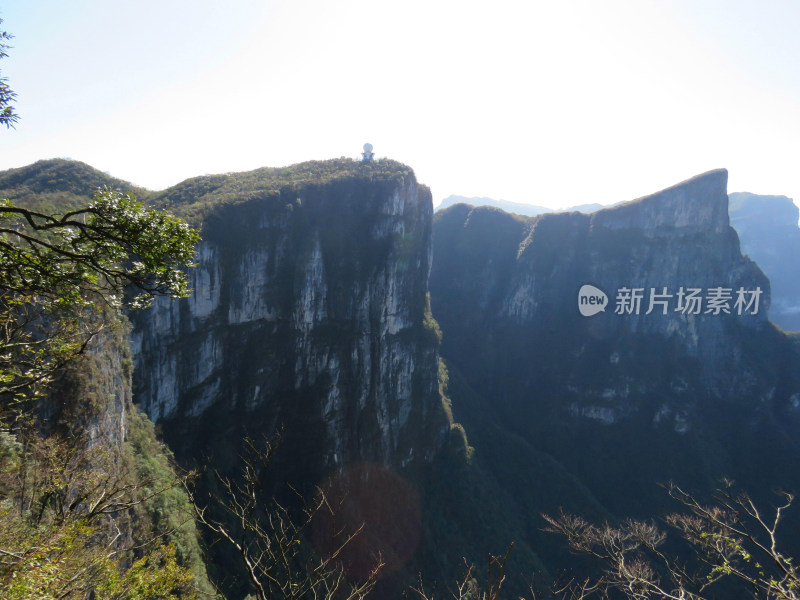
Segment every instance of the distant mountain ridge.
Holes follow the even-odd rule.
[[[785,196],[767,196],[748,193],[730,193],[729,198],[729,211],[732,225],[738,232],[743,252],[755,260],[771,281],[773,302],[770,311],[770,318],[785,330],[800,331],[800,272],[794,260],[800,255],[800,228],[798,224],[799,211],[793,200]]]
[[[582,204],[562,209],[552,209],[547,207],[530,204],[513,202],[482,197],[467,197],[455,195],[451,195],[444,199],[436,208],[437,211],[445,209],[456,204],[462,203],[474,206],[488,206],[495,207],[510,213],[528,216],[536,216],[540,214],[559,212],[575,212],[592,213],[608,206],[597,203]]]

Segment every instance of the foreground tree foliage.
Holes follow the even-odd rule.
[[[572,581],[558,592],[560,597],[575,600],[593,597],[604,598],[699,600],[718,598],[750,598],[766,600],[797,600],[800,596],[800,578],[793,559],[782,552],[782,541],[779,529],[786,511],[795,499],[791,494],[781,493],[779,505],[768,511],[759,508],[748,494],[737,493],[728,482],[716,493],[716,503],[707,505],[675,485],[668,486],[669,495],[682,505],[684,511],[669,515],[665,520],[669,530],[664,529],[652,521],[626,520],[620,526],[594,525],[577,516],[562,513],[557,517],[545,516],[551,531],[565,537],[574,551],[598,560],[603,574]],[[677,555],[665,549],[675,536],[683,544],[684,552]]]
[[[119,600],[193,598],[192,574],[186,567],[186,557],[169,540],[175,536],[147,516],[156,498],[165,497],[179,484],[172,469],[152,475],[135,468],[133,454],[118,440],[107,438],[102,423],[110,406],[108,397],[89,391],[99,385],[97,365],[110,360],[109,348],[125,348],[120,307],[144,307],[155,295],[184,296],[189,292],[184,268],[190,265],[198,233],[164,212],[147,209],[128,194],[100,188],[89,206],[56,216],[0,202],[0,596],[11,599],[44,598]],[[84,372],[77,377],[92,381],[71,390],[52,385],[73,371]]]
[[[4,125],[8,128],[13,127],[18,120],[13,103],[16,98],[16,94],[10,87],[5,77],[0,76],[0,125]],[[8,42],[13,36],[4,31],[0,31],[0,59],[4,58],[8,56],[7,51],[10,47]],[[0,18],[0,27],[4,21]]]
[[[87,344],[104,326],[106,320],[97,314],[106,308],[117,309],[124,304],[133,308],[145,307],[155,295],[184,296],[189,292],[184,268],[191,264],[198,233],[186,224],[162,211],[147,209],[132,196],[105,188],[97,191],[90,206],[55,216],[0,201],[0,395],[8,403],[25,397],[34,398],[42,391],[58,368],[85,350]],[[125,292],[127,288],[135,289],[136,293]]]
[[[124,386],[129,373],[125,322],[118,310],[124,305],[138,307],[157,294],[186,295],[186,275],[178,268],[189,264],[198,234],[173,217],[143,208],[131,197],[106,189],[98,191],[91,206],[58,217],[4,204],[0,208],[0,524],[0,597],[7,599],[51,599],[141,600],[191,598],[195,595],[185,544],[179,548],[171,541],[185,538],[159,524],[153,515],[157,499],[173,497],[179,483],[172,468],[148,469],[141,459],[142,449],[123,444],[121,422],[111,428],[104,422],[126,418],[128,431],[139,421],[123,395],[117,399],[122,404],[114,409],[109,385]],[[136,433],[139,447],[153,435]],[[124,295],[131,284],[139,290],[137,296]],[[153,439],[149,449],[161,452]]]
[[[0,596],[6,600],[95,597],[99,600],[141,600],[157,598],[192,598],[191,573],[177,563],[175,545],[166,544],[158,537],[147,540],[140,552],[133,552],[131,533],[138,509],[155,496],[175,485],[174,479],[146,480],[127,469],[107,446],[93,445],[80,436],[73,439],[42,435],[28,430],[14,435],[0,430]]]
[[[144,600],[194,597],[192,575],[172,540],[174,532],[158,527],[149,515],[156,498],[164,497],[179,484],[171,468],[151,475],[136,466],[137,451],[131,451],[102,424],[112,406],[99,369],[115,363],[119,381],[125,382],[125,326],[118,310],[124,305],[138,307],[157,294],[186,295],[186,277],[179,267],[189,265],[197,233],[168,215],[146,209],[130,197],[106,189],[98,191],[90,206],[58,217],[2,203],[0,212],[0,596],[5,599],[51,599]],[[119,407],[118,419],[127,412],[129,426],[135,422],[129,405]],[[126,285],[137,287],[137,296],[126,296]],[[63,382],[76,378],[85,384],[71,387]]]

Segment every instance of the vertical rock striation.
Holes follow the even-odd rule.
[[[84,353],[68,363],[58,371],[52,389],[40,403],[39,410],[44,431],[49,434],[67,433],[77,439],[82,438],[87,445],[105,447],[115,458],[121,453],[128,434],[128,421],[132,408],[131,375],[132,367],[130,351],[127,341],[128,321],[108,311],[101,314],[85,316],[94,320],[98,332],[88,342]]]
[[[324,471],[360,459],[398,467],[433,456],[447,425],[438,390],[438,339],[425,325],[427,284],[431,261],[432,204],[429,190],[417,183],[410,169],[387,162],[344,168],[323,182],[294,181],[275,191],[239,192],[236,202],[211,207],[204,216],[191,297],[178,303],[160,301],[136,323],[133,339],[136,359],[135,399],[155,421],[160,421],[174,449],[195,454],[219,445],[213,439],[268,434],[284,427],[286,445],[303,449],[306,460]]]

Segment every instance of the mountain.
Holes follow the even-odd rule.
[[[65,159],[49,159],[38,161],[30,165],[0,172],[0,198],[8,199],[21,205],[36,205],[40,210],[49,211],[68,210],[76,206],[84,205],[92,196],[96,189],[107,186],[128,193],[134,193],[139,200],[146,201],[149,191],[100,171],[82,162]]]
[[[439,392],[438,334],[427,305],[427,279],[430,268],[432,206],[429,189],[417,183],[410,168],[392,161],[359,162],[345,159],[304,163],[293,167],[194,178],[159,193],[147,192],[76,161],[54,159],[0,173],[0,194],[14,201],[63,211],[75,202],[86,202],[95,188],[106,185],[140,193],[148,203],[166,207],[200,226],[203,234],[192,281],[195,293],[179,303],[162,297],[146,315],[136,315],[133,340],[137,370],[133,380],[138,404],[157,420],[180,456],[197,456],[208,440],[191,433],[210,424],[221,439],[228,434],[226,424],[238,432],[275,433],[280,425],[292,420],[284,444],[299,443],[311,454],[319,450],[317,469],[326,470],[361,459],[399,468],[416,461],[430,461],[443,444],[449,425]],[[181,453],[181,449],[193,446],[196,453]]]
[[[800,331],[800,276],[785,258],[800,253],[800,229],[798,225],[798,209],[791,199],[784,196],[770,196],[736,192],[729,194],[730,225],[738,232],[741,242],[742,252],[754,259],[770,280],[772,289],[772,303],[769,314],[774,323],[789,331]],[[457,204],[494,207],[510,213],[527,216],[536,216],[541,214],[557,212],[573,212],[592,213],[607,207],[600,204],[583,204],[556,211],[546,207],[480,197],[467,197],[451,195],[441,202],[436,211],[443,210]]]
[[[318,469],[329,469],[361,459],[399,468],[415,460],[430,460],[440,446],[447,425],[438,388],[438,343],[426,312],[427,277],[431,258],[431,203],[429,190],[417,184],[411,171],[396,163],[352,164],[329,181],[318,184],[303,180],[295,185],[277,185],[277,191],[239,190],[241,202],[215,205],[204,216],[191,297],[175,303],[163,298],[138,324],[133,336],[136,359],[135,389],[138,402],[154,420],[160,421],[172,446],[177,449],[243,432],[243,424],[267,434],[283,422],[287,427],[285,444],[298,443],[319,460]],[[181,190],[170,190],[163,197],[169,205]],[[194,435],[213,425],[208,437]]]
[[[784,196],[768,196],[745,193],[731,193],[729,208],[731,224],[737,231],[741,240],[742,251],[751,257],[770,279],[772,290],[772,303],[769,317],[782,328],[792,331],[800,331],[800,273],[790,258],[800,255],[800,229],[798,225],[799,210],[791,199]]]
[[[162,193],[154,200],[200,222],[203,236],[192,275],[193,296],[178,302],[161,298],[149,312],[134,318],[134,392],[138,403],[158,425],[182,465],[211,460],[211,467],[227,475],[237,471],[245,437],[258,441],[280,435],[282,441],[264,481],[264,492],[293,502],[288,485],[308,496],[318,487],[348,490],[358,501],[352,513],[369,521],[364,536],[369,540],[356,564],[368,564],[380,552],[388,563],[381,584],[393,589],[410,585],[422,567],[408,565],[411,555],[423,541],[419,504],[425,500],[417,482],[444,449],[450,435],[450,421],[439,386],[438,332],[428,308],[427,282],[431,261],[432,202],[429,189],[418,184],[411,169],[392,161],[360,162],[342,160],[306,163],[294,167],[191,180]],[[217,573],[232,573],[235,556],[215,554]],[[227,579],[222,587],[235,596],[246,592],[246,580]],[[368,518],[382,492],[393,499],[373,520]],[[379,495],[360,499],[364,485]]]
[[[576,212],[591,213],[604,208],[604,205],[596,203],[583,204],[556,211],[546,207],[523,203],[518,203],[507,201],[481,197],[467,197],[452,195],[446,198],[438,205],[437,210],[442,210],[454,205],[462,203],[474,206],[488,206],[497,208],[511,213],[528,216],[536,216],[540,214],[556,212]]]
[[[601,509],[611,514],[644,516],[668,507],[658,483],[672,480],[695,490],[710,490],[723,475],[760,494],[777,486],[798,490],[800,479],[794,466],[800,455],[800,364],[796,337],[781,333],[765,317],[770,303],[770,283],[754,262],[741,254],[738,237],[729,224],[725,170],[706,173],[661,192],[588,215],[576,213],[546,214],[535,217],[514,216],[493,208],[457,205],[436,213],[434,224],[434,262],[430,283],[432,309],[443,331],[442,354],[449,368],[452,405],[475,447],[475,458],[492,471],[502,487],[514,491],[519,515],[556,510],[582,490],[586,511]],[[703,304],[693,308],[686,300],[692,288]],[[536,528],[537,518],[528,517],[528,532]],[[752,305],[735,304],[739,294]],[[641,296],[640,305],[623,300]]]
[[[286,168],[193,178],[162,192],[145,193],[145,201],[167,208],[201,227],[204,240],[199,247],[191,297],[178,302],[161,299],[146,313],[133,314],[134,398],[155,422],[182,467],[199,469],[199,494],[224,499],[226,494],[213,474],[236,479],[250,438],[257,446],[279,434],[282,440],[267,470],[259,476],[264,498],[276,497],[293,512],[299,509],[296,492],[309,497],[319,488],[349,494],[347,513],[352,528],[367,525],[347,564],[368,565],[380,553],[386,562],[377,595],[398,596],[424,577],[427,590],[444,590],[463,573],[463,559],[478,563],[517,540],[513,559],[520,575],[510,579],[508,589],[526,592],[524,573],[544,567],[518,534],[520,522],[497,507],[509,501],[485,473],[469,466],[470,447],[463,427],[453,421],[450,399],[443,395],[447,374],[438,356],[440,331],[428,308],[427,283],[431,262],[432,206],[429,189],[417,183],[410,168],[388,160],[365,164],[345,159],[305,163]],[[43,170],[58,169],[58,192],[17,179],[6,193],[21,202],[58,211],[89,199],[68,182],[70,169],[77,177],[103,181],[105,176],[79,163],[59,161],[30,166],[26,171],[35,180]],[[231,598],[244,597],[250,590],[235,557],[208,537],[208,573]],[[135,421],[128,413],[112,413],[110,422],[126,437],[125,422]],[[163,506],[158,514],[174,517]]]
[[[781,332],[766,318],[775,298],[766,275],[743,252],[728,215],[727,172],[712,171],[652,195],[594,212],[547,213],[532,217],[458,203],[433,214],[430,192],[405,165],[386,160],[366,163],[344,159],[194,178],[160,192],[137,191],[146,202],[168,208],[203,230],[189,298],[175,302],[161,299],[148,311],[133,316],[133,398],[156,424],[180,465],[200,469],[199,490],[220,499],[226,492],[212,473],[235,478],[250,437],[256,444],[280,434],[283,439],[268,469],[259,475],[261,493],[298,508],[294,490],[306,496],[318,489],[348,493],[351,525],[367,524],[349,565],[364,565],[380,551],[388,563],[375,597],[397,597],[422,574],[426,588],[442,596],[463,571],[463,558],[483,568],[488,553],[500,554],[514,541],[505,590],[514,598],[527,593],[529,580],[547,581],[576,561],[544,528],[541,513],[563,509],[599,520],[658,515],[672,509],[658,483],[673,480],[703,497],[726,475],[763,501],[774,487],[800,488],[795,464],[800,456],[800,349],[797,336]],[[89,198],[82,186],[108,183],[108,177],[80,163],[47,161],[0,175],[0,195],[60,208]],[[126,360],[101,349],[115,344],[98,339],[101,361],[85,372],[97,382],[69,395],[102,399],[90,421],[75,420],[116,444],[139,428],[149,431],[126,405]],[[208,572],[232,599],[250,592],[232,554],[207,537]],[[160,506],[153,514],[172,514],[171,508]],[[325,546],[312,533],[310,547]]]

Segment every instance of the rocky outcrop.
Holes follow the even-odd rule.
[[[431,196],[407,168],[383,178],[374,176],[376,165],[363,165],[364,173],[342,173],[323,183],[305,183],[284,186],[278,193],[242,194],[243,201],[212,208],[204,219],[191,297],[180,302],[160,301],[137,323],[134,335],[136,401],[163,427],[174,448],[196,454],[204,445],[215,446],[214,438],[269,434],[284,426],[287,445],[303,445],[306,460],[325,470],[360,459],[398,467],[433,456],[447,426],[438,390],[438,340],[425,325],[427,283],[431,259]]]
[[[702,232],[725,233],[729,228],[727,205],[727,170],[719,169],[695,177],[652,195],[618,205],[610,210],[602,210],[592,215],[592,223],[595,227],[620,230],[631,229],[638,229],[648,236],[672,236],[676,231],[683,235],[694,232]]]
[[[83,315],[86,320],[91,319],[95,333],[87,342],[84,352],[67,363],[56,372],[51,390],[39,403],[38,410],[43,431],[48,434],[64,434],[80,440],[89,446],[102,446],[116,456],[122,451],[123,444],[128,434],[128,420],[133,409],[131,385],[132,362],[127,337],[129,328],[127,319],[114,314],[111,310],[100,313]]]

